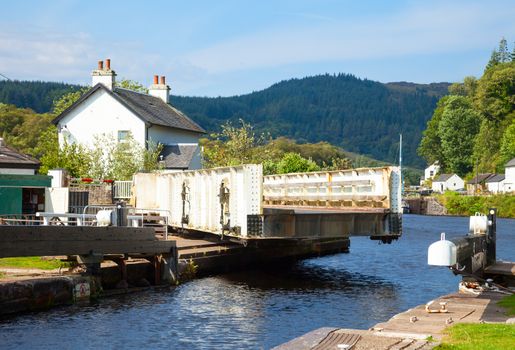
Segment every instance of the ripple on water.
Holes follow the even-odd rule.
[[[426,266],[426,251],[430,243],[439,239],[442,230],[450,237],[463,235],[468,227],[468,218],[432,217],[409,215],[404,217],[404,237],[390,245],[381,245],[366,238],[352,238],[350,253],[306,260],[290,266],[277,266],[269,269],[237,272],[194,280],[172,289],[134,294],[104,299],[95,304],[81,307],[77,306],[59,308],[46,312],[24,315],[0,321],[0,348],[20,348],[42,349],[65,348],[163,348],[186,349],[266,349],[317,328],[326,326],[356,328],[367,328],[411,307],[456,290],[458,279],[445,269]],[[515,231],[515,220],[498,220],[498,257],[514,261]]]

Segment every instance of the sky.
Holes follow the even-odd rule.
[[[38,80],[90,84],[90,74],[100,60],[109,58],[118,78],[128,78],[150,86],[154,74],[165,76],[174,95],[205,96],[233,96],[258,91],[282,80],[328,73],[346,73],[381,82],[404,81],[420,83],[461,81],[465,76],[480,76],[490,56],[502,37],[506,38],[511,51],[515,40],[515,2],[511,0],[402,1],[298,0],[135,1],[26,0],[22,1],[2,1],[0,8],[0,74],[14,80]]]

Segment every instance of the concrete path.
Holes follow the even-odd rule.
[[[401,349],[405,350],[430,349],[435,346],[437,342],[429,342],[430,337],[437,341],[441,340],[444,330],[451,325],[458,323],[506,323],[510,317],[505,315],[505,309],[497,305],[498,301],[506,295],[494,292],[485,292],[479,296],[455,293],[438,298],[429,306],[429,310],[440,310],[444,304],[446,312],[439,312],[429,313],[426,309],[426,305],[421,305],[394,316],[389,320],[378,324],[368,330],[363,330],[324,328],[318,329],[274,348],[276,350],[313,350],[332,349],[337,350],[346,349],[359,350],[363,349],[392,350]],[[347,343],[337,343],[338,339],[350,339]],[[356,337],[352,338],[351,334],[357,336],[359,340],[355,341]]]

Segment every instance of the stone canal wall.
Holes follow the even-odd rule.
[[[0,283],[0,315],[12,314],[21,312],[42,310],[61,305],[67,305],[82,301],[88,301],[99,294],[102,290],[99,279],[95,277],[73,275],[75,276],[62,276],[56,277],[27,279],[16,281],[7,281]]]
[[[434,198],[432,197],[423,197],[419,198],[409,198],[404,201],[409,205],[410,212],[411,214],[430,215],[447,215],[447,211],[445,207]]]

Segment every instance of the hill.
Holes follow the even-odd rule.
[[[403,133],[404,146],[403,151],[405,164],[421,168],[426,164],[416,153],[422,134],[439,98],[447,93],[448,83],[420,84],[401,82],[385,84],[345,74],[331,75],[328,74],[279,82],[264,90],[238,96],[217,98],[172,96],[172,104],[184,112],[203,126],[208,131],[220,131],[220,125],[228,121],[237,122],[240,118],[255,126],[256,131],[270,133],[272,137],[284,136],[302,142],[314,142],[325,141],[343,148],[347,151],[358,153],[383,161],[396,162],[398,157],[398,143],[399,133]],[[41,113],[50,111],[51,101],[65,91],[76,90],[79,86],[60,83],[0,81],[0,102],[14,104],[19,107],[27,107]]]
[[[54,100],[67,92],[79,90],[81,86],[56,82],[30,81],[12,81],[2,80],[0,83],[0,103],[12,104],[20,108],[29,108],[38,113],[46,113],[50,111]]]
[[[220,124],[228,120],[235,121],[241,118],[254,125],[258,132],[269,132],[273,137],[284,136],[302,142],[327,141],[348,151],[363,154],[382,161],[395,162],[398,157],[398,143],[399,133],[403,133],[404,163],[421,168],[426,164],[416,153],[422,134],[439,98],[447,93],[448,83],[426,84],[415,84],[402,82],[384,84],[344,74],[334,75],[326,75],[283,81],[264,90],[241,96],[212,98],[200,97],[173,97],[172,103],[209,130],[217,130]]]

